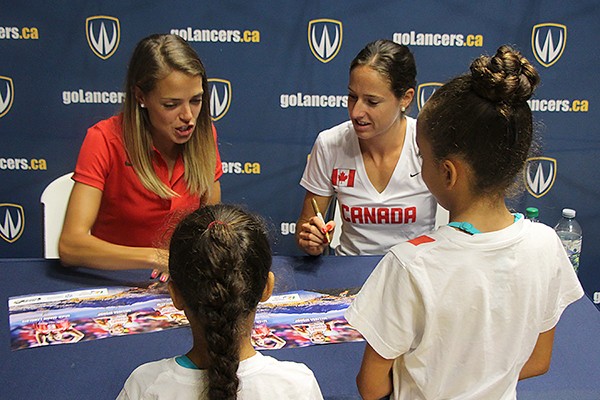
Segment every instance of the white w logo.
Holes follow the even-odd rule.
[[[5,210],[3,223],[0,226],[0,235],[6,242],[12,243],[16,241],[21,235],[23,231],[24,225],[24,216],[23,209],[21,206],[14,204],[8,204],[0,204],[0,209],[4,208]],[[13,220],[13,216],[11,213],[10,209],[16,210],[16,215]]]
[[[417,89],[417,105],[419,110],[421,110],[425,103],[435,92],[439,88],[444,84],[431,81],[430,83],[424,83],[419,85]]]
[[[13,100],[13,83],[11,78],[0,76],[0,82],[5,81],[6,83],[6,94],[3,98],[0,92],[0,117],[6,115],[11,107]]]
[[[112,33],[112,38],[109,40],[108,36],[104,22],[101,22],[99,40],[96,41],[93,35],[93,24],[90,24],[90,31],[89,33],[94,47],[100,54],[107,55],[113,49],[116,43],[117,37],[116,27],[114,23],[112,25],[113,28]]]
[[[113,17],[103,16],[94,16],[86,19],[86,33],[90,47],[95,54],[102,59],[106,59],[113,55],[116,50],[117,49],[120,37],[120,29],[119,20]],[[112,28],[110,37],[107,29],[107,25]],[[99,22],[99,29],[94,23],[94,21]]]
[[[315,36],[316,31],[313,27],[311,40],[314,46],[316,51],[322,58],[327,59],[334,53],[337,48],[339,41],[339,30],[337,26],[335,26],[335,37],[333,42],[330,41],[329,33],[327,25],[325,26],[322,32],[321,38],[318,42]]]
[[[532,33],[532,48],[536,58],[543,66],[548,67],[554,64],[561,56],[565,48],[567,28],[563,25],[557,24],[540,24],[535,26],[534,27]],[[540,38],[544,29],[547,29],[542,44]],[[555,44],[555,40],[558,42]]]
[[[342,38],[342,24],[340,21],[328,19],[318,19],[309,22],[309,37],[308,39],[311,50],[317,59],[324,63],[331,61],[337,54],[341,48]],[[320,35],[320,39],[317,39],[317,27],[323,28]],[[333,33],[329,33],[331,28]]]
[[[527,189],[534,197],[539,198],[545,195],[553,185],[556,175],[556,160],[551,158],[543,157],[538,157],[534,158],[527,159],[527,167],[525,172],[525,176],[527,185]],[[546,172],[544,166],[544,165],[546,165]]]
[[[231,83],[227,80],[212,78],[214,79],[208,79],[209,85],[211,86],[210,93],[210,111],[213,121],[216,121],[222,118],[227,112],[231,102]],[[220,89],[223,94],[221,97],[219,93]]]

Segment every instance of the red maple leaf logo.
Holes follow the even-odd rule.
[[[348,179],[348,175],[346,175],[344,171],[343,171],[339,173],[338,178],[339,181],[342,182]]]

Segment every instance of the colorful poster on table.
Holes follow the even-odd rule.
[[[43,346],[74,343],[111,337],[152,332],[188,326],[189,322],[184,313],[174,307],[164,284],[154,283],[147,287],[106,287],[21,296],[9,298],[9,324],[11,332],[11,350],[18,350]],[[289,292],[273,296],[266,302],[259,304],[252,336],[253,345],[260,350],[279,349],[285,347],[303,347],[316,344],[337,343],[362,340],[360,334],[347,323],[343,315],[358,289],[340,289],[321,292],[299,291]]]
[[[188,321],[182,311],[176,309],[173,305],[165,285],[154,283],[147,287],[107,287],[22,296],[9,298],[9,324],[11,332],[11,348],[15,350],[50,345],[64,344],[105,338],[115,336],[127,335],[158,331],[188,325]]]
[[[254,348],[262,350],[286,347],[302,347],[319,344],[329,344],[364,340],[359,332],[349,325],[344,317],[344,313],[354,298],[359,288],[352,289],[338,289],[315,292],[311,291],[295,291],[273,296],[264,303],[260,303],[257,312],[252,337]]]

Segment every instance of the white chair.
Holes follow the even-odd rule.
[[[58,244],[70,195],[74,182],[71,178],[73,174],[72,172],[59,177],[51,182],[44,190],[41,196],[42,209],[44,225],[44,257],[47,259],[59,259],[58,248]]]

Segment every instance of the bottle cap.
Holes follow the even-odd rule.
[[[539,210],[535,207],[530,207],[526,208],[526,217],[529,218],[537,218],[539,215]]]
[[[575,218],[576,214],[576,211],[572,209],[568,208],[564,208],[562,211],[562,216],[566,218]]]

